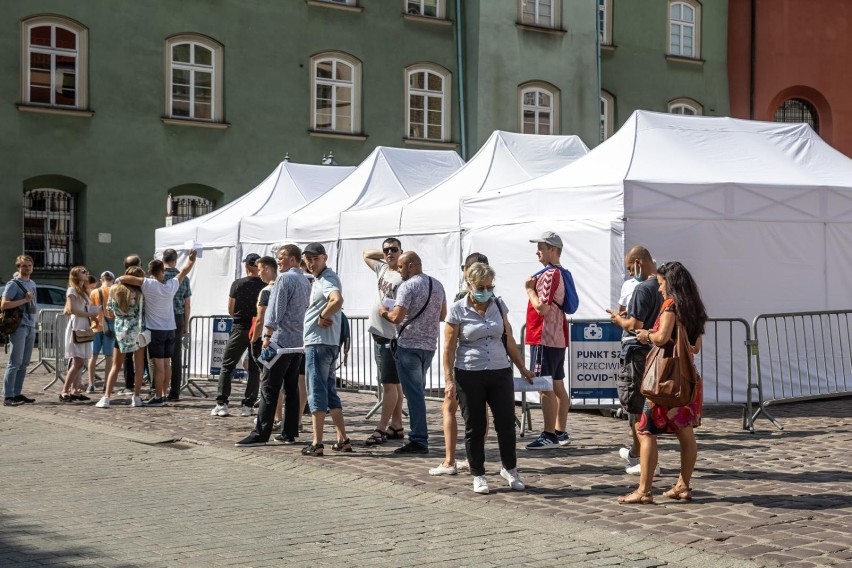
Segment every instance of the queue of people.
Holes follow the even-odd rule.
[[[476,494],[490,493],[485,470],[485,447],[490,413],[498,443],[502,477],[512,490],[524,490],[516,453],[514,365],[523,380],[532,382],[537,375],[552,378],[553,389],[541,392],[543,430],[525,449],[533,451],[562,449],[571,443],[567,425],[570,399],[564,383],[565,354],[569,339],[565,307],[577,298],[570,272],[560,264],[563,243],[558,234],[547,232],[530,241],[543,268],[524,283],[527,299],[525,343],[531,348],[528,364],[514,338],[505,302],[496,292],[497,275],[485,256],[476,252],[465,259],[463,287],[449,307],[442,283],[425,273],[422,259],[393,236],[382,241],[381,248],[364,250],[363,259],[377,279],[376,298],[368,320],[381,390],[379,421],[364,442],[367,448],[405,437],[403,397],[408,409],[407,442],[394,450],[399,455],[430,453],[425,398],[426,380],[443,322],[443,373],[445,397],[441,407],[445,450],[444,459],[427,473],[452,476],[469,469]],[[300,452],[308,457],[326,455],[325,422],[329,415],[334,427],[333,452],[353,452],[353,444],[347,432],[342,403],[336,391],[336,370],[348,333],[342,281],[329,265],[324,245],[312,242],[302,249],[291,243],[278,248],[277,258],[248,254],[243,261],[247,276],[234,281],[229,296],[229,313],[234,319],[223,362],[213,417],[227,417],[232,375],[246,351],[248,379],[239,414],[250,417],[258,408],[252,431],[236,447],[256,447],[270,443],[295,444],[301,432],[301,417],[307,406],[311,416],[312,438]],[[123,276],[105,272],[91,284],[85,267],[71,269],[65,311],[70,317],[65,336],[66,357],[71,360],[59,401],[89,400],[79,378],[88,360],[91,387],[97,353],[105,354],[105,387],[97,408],[108,408],[120,367],[136,369],[130,406],[161,406],[180,397],[172,363],[179,334],[186,330],[191,295],[187,275],[197,259],[194,250],[182,270],[175,267],[176,252],[168,249],[161,260],[150,261],[146,275],[137,256],[127,257]],[[701,423],[701,391],[684,407],[666,408],[644,399],[639,389],[650,345],[667,345],[682,323],[694,354],[699,351],[707,317],[696,284],[684,266],[676,261],[656,267],[649,250],[637,245],[624,258],[629,275],[617,308],[610,311],[611,320],[624,330],[617,383],[620,401],[628,413],[631,444],[618,450],[629,474],[640,475],[639,488],[618,499],[623,504],[652,504],[651,483],[659,471],[656,436],[673,433],[681,443],[680,478],[664,497],[687,501],[692,499],[690,483],[698,451],[693,429]],[[5,286],[1,308],[22,310],[22,325],[11,335],[12,351],[4,382],[4,405],[33,402],[19,393],[32,350],[35,285],[30,279],[33,259],[21,255],[15,263],[20,275]],[[153,362],[153,395],[142,403],[141,390],[146,354]],[[457,409],[463,416],[466,460],[456,462]]]

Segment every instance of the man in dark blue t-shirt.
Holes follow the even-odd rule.
[[[619,453],[628,463],[626,471],[637,476],[640,472],[639,459],[639,441],[634,428],[643,410],[645,400],[640,391],[641,382],[645,367],[645,360],[651,346],[640,344],[634,333],[640,329],[651,329],[658,316],[663,300],[656,277],[656,266],[648,250],[638,244],[630,249],[625,258],[625,267],[639,283],[634,289],[627,303],[627,310],[618,314],[610,310],[611,321],[623,328],[622,345],[617,383],[620,402],[628,413],[631,432],[633,440],[631,448],[621,448]]]

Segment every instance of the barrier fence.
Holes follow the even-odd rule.
[[[40,311],[37,317],[37,342],[39,357],[37,364],[28,371],[32,372],[42,366],[54,375],[53,380],[42,388],[46,391],[55,384],[64,380],[62,374],[66,371],[65,356],[65,332],[70,316],[64,314],[64,310],[54,309],[45,309]]]

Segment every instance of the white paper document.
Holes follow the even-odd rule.
[[[259,359],[258,360],[261,364],[267,368],[271,368],[278,360],[281,356],[285,354],[300,353],[304,353],[304,347],[298,347],[294,348],[278,348],[274,357],[270,360],[266,361]]]
[[[189,240],[184,243],[184,248],[188,253],[195,249],[197,258],[201,258],[203,253],[203,248],[201,244],[196,242],[193,240]]]
[[[532,383],[531,383],[522,377],[514,377],[514,388],[515,392],[534,391],[553,391],[553,383],[552,376],[535,376]]]

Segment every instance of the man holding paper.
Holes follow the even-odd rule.
[[[278,252],[282,271],[278,276],[270,294],[269,304],[265,310],[261,361],[274,350],[271,367],[264,366],[260,389],[260,402],[255,429],[243,440],[234,445],[238,447],[265,446],[271,436],[278,397],[283,385],[285,398],[282,435],[276,436],[276,441],[286,444],[293,444],[298,434],[299,419],[301,412],[298,385],[299,370],[302,358],[304,320],[309,301],[311,285],[303,275],[299,267],[301,251],[297,245],[287,244]]]

